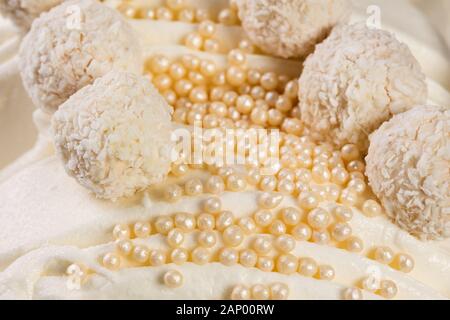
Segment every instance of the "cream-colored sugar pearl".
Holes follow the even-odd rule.
[[[323,229],[327,227],[330,223],[331,221],[331,217],[330,215],[325,209],[321,208],[316,208],[314,209],[308,213],[307,218],[308,223],[312,228],[317,229]]]
[[[228,211],[223,211],[217,216],[216,221],[216,226],[217,230],[222,231],[226,229],[228,227],[232,225],[233,225],[235,217],[234,216],[232,212]]]
[[[213,215],[206,213],[201,213],[197,218],[197,225],[198,229],[205,231],[212,230],[215,228],[215,218]]]
[[[371,275],[369,275],[361,280],[361,288],[365,290],[372,293],[379,289],[379,280],[375,277]]]
[[[151,58],[150,63],[150,69],[153,73],[158,74],[166,73],[169,69],[170,65],[170,61],[166,56],[162,55],[156,55]]]
[[[152,20],[156,18],[156,13],[154,9],[152,8],[147,8],[143,10],[142,9],[140,14],[141,18],[146,19]]]
[[[197,8],[195,11],[196,21],[198,22],[202,22],[207,20],[211,20],[211,16],[209,11],[207,9],[201,8]]]
[[[265,236],[259,236],[255,238],[252,244],[252,247],[257,253],[261,255],[265,255],[269,253],[272,249],[273,248],[272,241],[269,237]]]
[[[258,168],[253,168],[251,169],[250,169],[247,175],[247,180],[249,184],[254,185],[258,185],[262,177]]]
[[[394,254],[392,250],[388,247],[382,246],[384,247],[379,247],[375,248],[374,253],[373,251],[373,256],[375,260],[383,264],[389,264],[393,261],[394,257]]]
[[[177,95],[181,97],[187,96],[189,94],[193,87],[193,85],[191,81],[184,79],[179,79],[175,84],[174,88]]]
[[[160,7],[156,9],[155,14],[157,20],[161,20],[170,21],[174,19],[174,15],[172,11],[168,8],[164,7]]]
[[[280,205],[283,199],[283,196],[279,194],[269,192],[265,192],[261,194],[260,194],[258,198],[258,204],[261,208],[266,209],[273,209]]]
[[[268,175],[270,176],[263,176],[259,184],[259,188],[263,191],[273,191],[275,190],[278,183],[276,177],[274,176]]]
[[[207,213],[211,213],[214,214],[220,212],[222,207],[222,203],[220,199],[216,197],[211,197],[207,199],[206,199],[203,204],[203,208]]]
[[[255,100],[259,100],[264,99],[265,95],[266,95],[266,91],[260,86],[255,86],[251,88],[250,94]]]
[[[182,22],[190,23],[194,22],[195,18],[195,10],[191,8],[184,8],[178,12],[178,20]]]
[[[268,112],[268,123],[272,126],[279,126],[283,122],[284,118],[283,114],[277,109],[270,109]]]
[[[288,97],[292,99],[293,99],[297,98],[298,92],[298,81],[294,80],[291,80],[286,84],[284,94]]]
[[[351,236],[353,237],[348,238],[346,242],[346,246],[345,247],[348,251],[357,253],[362,251],[364,249],[364,245],[362,240],[359,238],[355,236]]]
[[[286,284],[282,283],[275,283],[270,286],[270,295],[272,300],[287,300],[289,296],[290,291],[288,286]]]
[[[227,266],[231,266],[237,264],[239,259],[239,254],[237,250],[232,248],[223,248],[219,253],[219,262]]]
[[[278,272],[285,274],[292,274],[296,272],[298,267],[298,258],[291,254],[283,254],[278,257],[276,264],[276,268]]]
[[[266,286],[261,284],[257,284],[251,287],[251,295],[252,299],[257,300],[266,300],[270,299],[270,289]]]
[[[211,248],[215,246],[217,242],[217,236],[215,232],[213,231],[203,231],[199,233],[198,238],[198,242],[201,247],[207,248]]]
[[[249,300],[251,297],[251,292],[249,288],[245,286],[241,285],[237,285],[232,289],[231,296],[231,300]]]
[[[147,222],[136,222],[133,227],[134,235],[139,238],[145,238],[149,236],[151,232],[151,225]]]
[[[121,260],[119,256],[113,253],[108,253],[103,256],[102,263],[105,268],[107,268],[111,270],[115,270],[119,269],[121,264]]]
[[[133,243],[129,240],[124,239],[122,240],[117,240],[116,243],[116,249],[121,255],[125,256],[129,256],[131,253],[133,249]]]
[[[325,187],[325,199],[330,201],[335,202],[339,199],[341,191],[341,189],[338,185],[334,184],[327,184]]]
[[[309,210],[316,208],[318,206],[319,202],[318,198],[311,192],[301,192],[299,196],[298,200],[300,207],[304,209]]]
[[[352,160],[354,161],[350,161],[347,165],[347,170],[350,172],[358,172],[363,173],[365,170],[365,166],[363,162],[359,160]]]
[[[377,202],[377,201],[369,199],[371,200],[367,200],[363,203],[362,210],[364,214],[365,215],[369,217],[373,217],[381,215],[382,211],[381,205]]]
[[[232,106],[234,105],[236,100],[238,96],[238,94],[236,92],[232,91],[227,91],[224,95],[222,101],[228,106]]]
[[[114,239],[129,239],[131,234],[129,226],[126,224],[118,224],[114,226],[113,231],[113,235]]]
[[[194,196],[199,195],[203,193],[203,184],[201,180],[196,178],[194,178],[189,180],[188,180],[185,185],[185,193],[190,196]]]
[[[156,88],[161,92],[162,92],[172,87],[172,79],[166,74],[161,74],[156,76],[153,79],[153,83]]]
[[[305,168],[299,168],[294,170],[295,174],[296,181],[304,182],[305,183],[309,183],[312,179],[312,172]]]
[[[333,208],[333,213],[336,219],[343,222],[347,222],[351,220],[353,216],[353,212],[349,207],[339,205]]]
[[[313,179],[320,183],[324,183],[329,181],[331,177],[331,173],[329,172],[328,168],[324,166],[319,164],[320,165],[314,165],[312,169],[312,175]]]
[[[203,265],[209,262],[211,255],[210,251],[208,249],[200,247],[198,247],[194,249],[191,254],[192,261],[196,264],[201,265]]]
[[[209,38],[204,40],[203,47],[204,51],[211,53],[218,53],[220,50],[220,44],[218,40],[216,39],[209,39]],[[217,84],[219,83],[214,83]]]
[[[190,54],[186,54],[181,57],[181,61],[184,67],[190,70],[194,71],[198,69],[200,65],[201,61],[199,58],[194,55]]]
[[[309,277],[313,277],[317,272],[318,268],[316,261],[311,258],[300,258],[298,264],[298,271],[301,275]]]
[[[257,254],[254,250],[250,249],[245,249],[241,251],[239,255],[239,260],[240,264],[246,267],[254,267],[256,264],[258,259],[258,255]]]
[[[271,211],[267,210],[259,210],[261,211],[257,211],[254,215],[255,224],[261,227],[267,227],[271,224],[275,217],[273,213]]]
[[[267,272],[271,272],[274,270],[275,266],[275,264],[272,258],[267,257],[263,256],[259,256],[257,262],[257,268],[263,271]]]
[[[227,82],[233,86],[239,86],[245,83],[246,79],[246,74],[244,70],[237,66],[232,66],[228,68],[226,72],[226,76]]]
[[[202,60],[200,66],[200,73],[207,77],[211,77],[215,75],[217,72],[217,66],[214,61],[208,60]]]
[[[250,114],[250,113],[254,107],[255,104],[253,98],[249,95],[242,95],[238,97],[236,101],[236,109],[242,114]]]
[[[322,245],[328,245],[331,240],[331,238],[330,233],[326,230],[314,230],[311,237],[311,240],[315,243]]]
[[[339,198],[340,202],[345,205],[350,206],[354,206],[358,201],[358,197],[356,192],[350,189],[346,189],[343,189]]]
[[[213,176],[209,177],[205,184],[205,188],[206,192],[214,194],[218,194],[222,193],[225,189],[225,184],[222,177],[218,176]]]
[[[180,200],[183,195],[183,188],[176,184],[174,184],[167,186],[164,190],[164,200],[168,201],[169,202],[175,202],[179,200]]]
[[[343,296],[344,300],[362,300],[363,298],[363,293],[361,289],[354,287],[350,288],[346,288],[343,293]]]
[[[344,168],[340,167],[336,167],[332,169],[331,174],[331,181],[339,185],[343,185],[347,182],[349,178],[349,174],[348,173]]]
[[[292,194],[295,190],[296,186],[294,182],[292,180],[286,179],[282,179],[278,181],[278,183],[277,190],[282,193],[285,194]]]
[[[81,264],[75,263],[73,263],[67,267],[66,272],[65,272],[67,276],[71,277],[71,279],[81,281],[79,282],[83,282],[86,280],[87,274],[87,267]]]
[[[240,219],[239,218],[238,224],[241,228],[243,232],[247,235],[251,234],[256,232],[257,228],[256,223],[253,218],[249,217],[244,217]]]
[[[413,270],[415,263],[413,258],[409,255],[404,253],[401,253],[396,255],[394,259],[393,266],[398,270],[407,273],[411,272]]]
[[[329,265],[319,265],[317,274],[317,278],[322,280],[326,280],[330,281],[334,279],[335,275],[335,271],[334,268]]]
[[[239,246],[243,241],[245,236],[243,231],[242,231],[241,227],[234,225],[227,227],[223,232],[223,240],[225,244],[225,245],[233,247]]]
[[[345,161],[349,161],[356,160],[360,157],[360,153],[358,148],[356,145],[352,144],[346,144],[348,145],[344,145],[341,149],[341,156]]]
[[[297,208],[291,207],[288,207],[281,209],[279,213],[282,220],[286,225],[291,226],[297,225],[300,221],[302,216],[302,212]]]
[[[232,49],[228,54],[228,63],[231,65],[239,65],[237,66],[243,65],[245,64],[247,59],[246,55],[242,50],[238,49]]]
[[[303,223],[300,223],[294,227],[291,232],[292,235],[296,240],[301,241],[307,241],[311,238],[312,234],[312,232],[311,228],[307,225]]]
[[[275,220],[270,224],[269,229],[268,227],[270,233],[276,236],[278,236],[286,233],[286,225],[280,220]]]
[[[366,189],[366,183],[361,179],[354,179],[350,180],[347,186],[348,189],[352,190],[358,194],[362,194]]]
[[[177,248],[173,249],[170,255],[171,261],[176,264],[179,265],[183,264],[187,261],[189,257],[189,253],[186,249],[182,248]]]
[[[173,116],[173,121],[179,123],[186,123],[187,119],[187,116],[188,112],[186,108],[178,108],[174,111]]]
[[[195,216],[189,213],[185,213],[181,212],[180,213],[176,213],[175,216],[174,220],[175,222],[175,226],[185,232],[193,231],[195,229],[196,225],[196,221]]]
[[[245,178],[242,176],[238,174],[231,174],[231,175],[227,177],[226,184],[228,190],[236,192],[243,191],[245,190],[247,186],[247,182]]]
[[[273,72],[266,72],[268,73],[264,73],[261,78],[260,83],[263,88],[269,91],[271,90],[275,90],[277,88],[278,84],[278,76]]]
[[[174,223],[171,217],[165,216],[160,216],[162,217],[158,217],[155,222],[155,229],[156,229],[158,233],[165,234],[166,234],[174,227]]]
[[[282,95],[280,95],[277,99],[276,103],[275,104],[275,108],[284,113],[288,112],[293,108],[293,104],[290,98],[286,96]]]
[[[205,87],[195,87],[190,91],[189,95],[189,99],[194,103],[203,103],[207,102],[208,98],[208,94]]]
[[[238,20],[238,18],[236,12],[228,8],[221,10],[218,15],[218,21],[223,24],[226,25],[232,25],[237,24]]]
[[[207,20],[205,21],[204,21],[199,24],[198,31],[200,35],[206,38],[210,38],[213,37],[216,31],[216,25],[211,21]]]
[[[193,50],[199,50],[202,48],[203,44],[203,39],[201,35],[197,33],[193,32],[191,33],[189,33],[186,37],[184,43],[185,46]]]
[[[250,69],[247,71],[247,75],[248,83],[251,85],[257,85],[260,83],[261,77],[262,76],[260,71],[255,69]]]
[[[175,80],[179,80],[183,78],[187,73],[186,69],[181,63],[175,62],[176,63],[172,63],[169,68],[169,75]]]
[[[250,54],[254,53],[255,49],[253,45],[249,40],[245,39],[244,39],[239,42],[238,47],[241,50],[245,53]]]
[[[184,233],[181,229],[177,228],[175,228],[170,231],[167,236],[167,240],[169,245],[174,248],[179,247],[183,244],[184,240]]]
[[[284,235],[284,234],[277,237],[274,243],[275,248],[279,251],[283,253],[288,253],[295,249],[296,242],[293,236],[289,235]]]
[[[358,171],[352,171],[354,172],[349,172],[349,176],[350,180],[356,179],[360,179],[364,181],[365,179],[365,178],[364,174]]]
[[[161,250],[151,250],[149,254],[149,259],[151,267],[152,266],[160,266],[166,263],[166,254]]]
[[[184,282],[184,278],[182,273],[176,270],[171,270],[167,272],[166,272],[163,277],[164,283],[167,287],[173,288],[177,288],[182,286]]]
[[[338,222],[332,227],[331,234],[333,238],[337,241],[344,241],[350,237],[352,233],[352,229],[350,225],[344,222]]]
[[[377,292],[379,295],[387,299],[391,299],[395,297],[397,295],[398,291],[397,285],[396,285],[394,281],[388,280],[382,280],[380,283],[380,288]]]
[[[172,174],[173,174],[178,177],[184,176],[189,171],[189,167],[185,164],[176,164],[178,165],[173,165],[171,170]]]
[[[296,177],[295,171],[292,169],[288,168],[284,168],[280,170],[277,175],[278,179],[282,180],[283,179],[289,180],[291,181],[295,181]]]
[[[136,246],[135,246],[132,252],[132,256],[133,260],[139,263],[144,263],[148,261],[149,257],[149,250],[144,246],[138,245]]]

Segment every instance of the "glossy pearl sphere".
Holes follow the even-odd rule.
[[[293,226],[297,225],[300,221],[302,216],[302,211],[301,213],[299,209],[292,207],[288,207],[281,210],[280,211],[280,215],[282,220],[285,224],[289,226]]]
[[[335,271],[334,268],[328,265],[320,265],[318,268],[318,270],[317,277],[322,280],[326,280],[330,281],[334,279],[335,275]]]
[[[270,289],[266,286],[259,284],[255,284],[257,285],[252,286],[251,291],[251,295],[252,299],[257,300],[268,300],[270,297]]]
[[[192,261],[196,264],[201,265],[203,265],[209,262],[210,258],[210,253],[206,248],[198,247],[194,249],[191,254],[192,257]]]
[[[255,213],[254,218],[256,225],[260,226],[261,227],[266,227],[270,225],[274,219],[274,216],[272,212],[268,210],[260,210]]]
[[[205,231],[209,230],[213,230],[215,227],[215,218],[213,215],[205,213],[201,213],[197,218],[197,225],[198,229]]]
[[[184,282],[184,278],[182,273],[176,270],[171,270],[167,272],[166,272],[163,279],[166,286],[172,288],[177,288],[182,286]]]
[[[383,264],[389,264],[393,261],[394,257],[394,253],[393,252],[390,248],[386,247],[378,247],[374,249],[373,255],[374,259],[379,262]]]
[[[173,249],[170,255],[171,261],[176,264],[179,265],[183,264],[183,263],[187,262],[188,258],[189,258],[189,254],[187,250],[183,248],[177,248]]]
[[[250,289],[245,286],[241,285],[236,285],[232,290],[231,296],[231,300],[249,300],[251,296],[251,294]]]
[[[187,181],[185,185],[185,193],[190,196],[194,196],[199,195],[203,193],[203,185],[200,179],[198,179],[194,178]]]
[[[336,219],[343,222],[347,222],[351,220],[353,216],[353,211],[349,208],[345,206],[337,205],[339,206],[334,207],[332,211]]]
[[[225,245],[233,247],[239,246],[242,242],[243,241],[245,236],[243,231],[242,231],[241,227],[234,225],[226,228],[223,233],[223,240],[225,244]]]
[[[352,229],[350,225],[346,223],[340,222],[334,225],[331,231],[331,234],[333,238],[337,241],[344,241],[350,237],[352,233]]]
[[[209,177],[205,184],[205,191],[213,194],[218,194],[222,193],[225,189],[225,184],[221,176],[212,176],[210,177]]]
[[[257,262],[257,268],[265,272],[272,272],[275,266],[274,263],[273,259],[263,256],[259,256]]]
[[[134,235],[139,238],[145,238],[149,236],[151,232],[151,225],[147,222],[136,222],[134,225],[133,232],[134,230]]]
[[[276,264],[277,271],[284,274],[292,274],[296,272],[298,267],[298,260],[294,255],[288,254],[283,254],[278,257]]]
[[[181,229],[177,228],[175,228],[170,231],[167,236],[167,241],[170,246],[174,248],[179,247],[183,244],[184,240],[184,233]]]
[[[114,239],[129,239],[130,237],[130,229],[128,225],[124,224],[119,224],[113,227],[113,235]]]
[[[237,250],[232,248],[224,248],[220,251],[219,256],[219,262],[227,266],[231,266],[237,264],[239,259],[239,254]]]
[[[308,223],[312,228],[317,229],[323,229],[327,227],[331,221],[331,217],[329,213],[324,209],[320,208],[316,208],[308,213],[307,218]]]
[[[398,290],[397,286],[394,281],[388,280],[382,280],[380,283],[380,288],[377,292],[379,295],[387,299],[391,299],[395,297],[397,294]]]
[[[113,253],[108,253],[104,255],[102,261],[104,267],[109,269],[111,270],[115,270],[119,269],[121,264],[121,260],[119,256]]]
[[[270,286],[270,291],[271,299],[274,300],[287,300],[289,296],[289,288],[286,284],[280,283],[275,283]]]
[[[263,255],[267,255],[272,249],[272,240],[268,237],[262,236],[258,236],[253,242],[252,246],[253,248],[258,254]]]
[[[139,263],[146,263],[149,257],[149,250],[145,247],[140,245],[136,245],[138,246],[135,246],[132,252],[132,256],[133,260]]]
[[[227,227],[231,226],[234,222],[234,216],[231,212],[227,211],[223,211],[217,216],[216,221],[216,226],[217,230],[222,231],[226,229]]]
[[[217,242],[217,236],[215,232],[213,231],[203,231],[199,233],[198,238],[198,242],[201,247],[207,248],[211,248],[215,246]]]
[[[124,256],[129,256],[131,253],[133,249],[133,243],[129,240],[124,239],[122,240],[117,240],[116,243],[116,248],[117,252]]]
[[[404,253],[400,253],[395,256],[394,263],[394,267],[400,271],[407,273],[411,272],[413,270],[415,263],[413,258],[409,255]]]
[[[292,230],[292,235],[296,240],[301,241],[307,241],[311,238],[312,234],[312,232],[311,228],[307,225],[303,223],[299,223],[299,224],[295,226]]]
[[[245,249],[241,251],[239,255],[239,260],[240,264],[246,267],[254,267],[256,264],[258,259],[258,255],[257,254],[254,250],[250,249]]]
[[[352,288],[348,288],[344,290],[343,295],[344,300],[362,300],[363,298],[363,293],[361,289],[354,287]]]
[[[298,267],[298,271],[301,275],[309,277],[313,277],[317,272],[318,268],[317,263],[311,258],[300,258],[299,261]]]
[[[171,217],[163,216],[159,217],[158,217],[155,222],[155,228],[157,232],[162,234],[166,234],[174,227],[174,223]]]
[[[382,210],[381,206],[377,201],[373,200],[369,199],[371,200],[367,200],[363,203],[362,210],[365,216],[372,217],[378,216],[382,214]]]
[[[196,225],[196,220],[194,215],[189,213],[177,213],[175,216],[175,226],[185,232],[193,231],[195,229]]]
[[[348,251],[357,253],[362,251],[364,249],[364,245],[362,240],[359,238],[355,236],[351,236],[351,237],[347,239],[345,248],[348,250]]]
[[[289,235],[281,235],[276,238],[276,239],[274,243],[275,248],[279,251],[283,253],[288,253],[295,249],[296,242],[293,236]]]

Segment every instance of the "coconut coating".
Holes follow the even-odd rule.
[[[145,77],[129,73],[120,72],[114,70],[77,92],[66,101],[52,117],[52,130],[57,153],[62,160],[68,174],[73,177],[83,186],[95,193],[98,198],[113,199],[130,196],[152,184],[163,181],[170,169],[171,137],[171,109],[162,97]]]
[[[376,29],[369,29],[363,24],[336,27],[325,41],[316,47],[314,54],[310,55],[304,63],[304,69],[299,80],[300,117],[315,138],[328,140],[338,146],[350,143],[356,144],[361,150],[366,151],[368,147],[368,135],[393,115],[405,111],[418,104],[425,104],[427,97],[427,89],[425,76],[421,70],[420,66],[406,45],[401,43],[389,32]]]
[[[137,37],[132,29],[119,13],[93,0],[67,1],[48,12],[43,14],[34,22],[30,31],[24,39],[20,49],[20,69],[25,88],[35,105],[50,113],[56,111],[58,107],[77,91],[113,69],[141,73],[142,63],[141,55]]]
[[[304,57],[313,51],[315,45],[323,40],[329,33],[333,26],[338,23],[347,21],[350,15],[351,7],[348,0],[237,0],[238,9],[243,28],[250,40],[264,51],[269,54],[285,58],[300,57]]]
[[[450,237],[450,108],[431,106],[418,106],[408,111],[395,116],[383,125],[370,136],[370,146],[366,160],[367,164],[366,171],[371,187],[382,203],[387,213],[400,227],[421,239],[441,239]]]
[[[40,16],[40,14],[47,11],[63,2],[65,0],[0,0],[0,12],[10,19],[14,21],[17,26],[24,30],[28,30],[35,19]]]

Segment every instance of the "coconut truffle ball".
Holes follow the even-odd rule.
[[[0,0],[0,13],[4,14],[7,17],[14,21],[15,24],[22,29],[27,30],[29,29],[33,21],[42,13],[47,11],[63,2],[65,0]]]
[[[53,112],[75,92],[114,69],[125,71],[140,73],[142,64],[137,37],[131,28],[119,13],[93,0],[67,1],[48,12],[43,14],[34,22],[30,31],[23,41],[20,51],[20,71],[26,89],[35,105],[48,112]],[[78,13],[71,10],[75,5],[79,9]]]
[[[363,152],[368,149],[368,135],[394,115],[405,111],[418,104],[425,104],[427,96],[427,88],[424,75],[418,63],[407,46],[401,43],[389,32],[375,29],[369,29],[363,24],[336,27],[325,41],[317,46],[315,52],[306,59],[299,81],[299,97],[300,117],[315,138],[328,140],[338,146],[348,143],[356,144]]]
[[[387,213],[400,227],[421,239],[440,239],[450,237],[450,108],[431,106],[418,106],[404,113],[394,116],[390,121],[386,122],[370,136],[370,146],[366,160],[367,164],[366,171],[371,187],[382,203]]]
[[[323,40],[328,34],[333,26],[340,22],[344,22],[349,18],[351,9],[350,4],[348,0],[237,0],[238,9],[243,28],[251,41],[267,53],[285,58],[298,57],[304,57],[313,51],[315,45]]]
[[[171,147],[171,109],[146,78],[135,74],[113,71],[96,80],[93,85],[86,86],[68,99],[53,116],[52,127],[56,149],[69,175],[75,178],[81,185],[94,192],[98,198],[113,199],[130,196],[138,191],[163,180],[169,172]]]

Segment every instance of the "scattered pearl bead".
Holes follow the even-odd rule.
[[[229,190],[235,192],[243,191],[245,190],[247,186],[247,182],[245,178],[238,174],[232,174],[227,178],[226,183],[226,185]]]
[[[272,212],[267,210],[259,210],[261,211],[257,211],[254,215],[255,224],[261,227],[267,227],[271,224],[274,219],[274,216]]]
[[[338,205],[339,206],[334,207],[333,209],[333,213],[337,220],[344,222],[347,222],[351,220],[353,216],[353,213],[351,209],[347,207]]]
[[[215,214],[221,211],[222,205],[220,198],[212,197],[210,198],[206,199],[203,204],[203,209],[208,213]]]
[[[239,254],[237,250],[232,248],[224,248],[220,251],[219,256],[219,262],[227,266],[231,266],[237,264],[239,259]]]
[[[394,257],[394,253],[393,252],[390,248],[386,247],[376,247],[373,253],[374,259],[380,263],[385,264],[389,264],[393,261]]]
[[[253,286],[252,285],[251,292],[252,299],[257,300],[268,300],[270,297],[270,291],[268,287],[260,284],[257,284]]]
[[[245,64],[247,59],[245,54],[242,50],[238,49],[232,49],[228,54],[228,63],[231,65],[236,65],[240,66]]]
[[[201,35],[197,33],[189,33],[186,37],[184,42],[185,46],[193,50],[199,50],[202,48],[203,44],[203,39]]]
[[[411,272],[413,270],[415,263],[413,258],[409,255],[404,253],[401,253],[396,255],[393,263],[395,268],[400,271],[407,273]]]
[[[344,290],[343,295],[344,300],[362,300],[363,298],[363,293],[361,289],[354,287],[352,288],[348,288]]]
[[[318,198],[311,192],[306,192],[308,191],[304,192],[301,192],[299,196],[298,200],[300,207],[304,209],[309,210],[313,209],[317,207],[319,202]]]
[[[261,255],[265,255],[269,253],[272,249],[272,242],[270,238],[263,236],[259,236],[253,241],[252,245],[253,249],[259,254]]]
[[[184,279],[183,274],[176,270],[171,270],[167,272],[166,272],[164,276],[164,283],[167,287],[174,288],[180,287],[183,285]]]
[[[389,280],[382,280],[380,283],[380,288],[377,292],[379,295],[387,299],[391,299],[395,297],[398,291],[397,285],[393,281]]]
[[[157,74],[161,74],[166,73],[169,69],[170,65],[170,61],[166,56],[160,55],[154,55],[150,61],[150,68],[153,73]]]
[[[255,221],[250,217],[244,217],[240,219],[239,218],[238,224],[241,228],[243,232],[247,235],[251,234],[256,232],[257,227]]]
[[[192,261],[197,264],[199,265],[203,265],[209,262],[210,258],[210,253],[206,248],[198,247],[194,249],[191,254],[192,256]]]
[[[271,258],[263,256],[259,256],[257,262],[257,268],[265,272],[272,272],[275,266],[274,267],[274,262]]]
[[[361,281],[361,287],[365,290],[370,292],[374,292],[379,289],[379,280],[375,277],[371,275],[366,277]]]
[[[113,235],[114,239],[118,240],[119,239],[129,239],[130,237],[130,229],[128,225],[124,224],[117,224],[113,229]]]
[[[87,276],[87,271],[85,266],[83,265],[78,264],[74,263],[74,264],[69,265],[66,270],[66,275],[72,278],[72,279],[80,281],[80,283],[85,281]]]
[[[131,253],[133,249],[133,243],[129,240],[124,239],[120,240],[120,239],[116,241],[116,248],[119,253],[124,256],[129,256]]]
[[[322,280],[326,280],[330,281],[334,279],[335,275],[335,271],[334,268],[328,265],[320,265],[318,268],[318,270],[317,277]]]
[[[307,225],[303,223],[299,223],[299,224],[295,226],[292,230],[292,235],[296,240],[301,241],[307,241],[311,238],[312,234],[312,232],[311,228]]]
[[[299,209],[292,207],[288,207],[280,210],[280,215],[282,220],[286,225],[290,226],[294,226],[298,224],[300,222],[302,214]]]
[[[365,171],[365,166],[363,162],[359,160],[353,160],[347,164],[347,170],[350,172],[354,172],[356,171],[362,173]]]
[[[213,231],[201,231],[198,237],[198,242],[201,247],[207,248],[211,248],[215,246],[217,242],[217,237],[215,232]]]
[[[228,211],[223,211],[217,216],[216,221],[216,226],[217,230],[222,231],[226,229],[227,227],[231,226],[234,222],[234,217],[232,213]]]
[[[199,24],[198,31],[200,35],[206,38],[210,38],[213,37],[216,31],[216,25],[211,21],[205,20]]]
[[[331,181],[339,185],[343,185],[348,182],[349,176],[349,175],[347,171],[343,168],[339,167],[336,167],[332,169],[331,174]]]
[[[276,300],[287,300],[289,296],[289,288],[286,284],[280,283],[275,283],[270,286],[270,289],[271,299]]]
[[[323,229],[327,227],[331,221],[331,217],[330,215],[325,209],[321,208],[316,208],[308,213],[307,218],[308,223],[312,228],[317,229]]]
[[[358,198],[357,194],[353,191],[349,189],[344,189],[342,191],[339,199],[341,203],[348,206],[352,206],[356,204],[358,200]]]
[[[136,245],[138,246],[135,246],[132,252],[132,259],[139,263],[146,263],[149,257],[149,250],[145,247],[140,245]]]
[[[277,88],[278,84],[278,79],[277,75],[273,72],[267,72],[262,75],[260,81],[261,86],[266,90],[271,91],[269,90],[274,90]]]
[[[185,193],[190,196],[194,196],[199,195],[203,193],[203,185],[200,179],[194,178],[189,180],[188,180],[185,185]]]
[[[151,250],[149,256],[150,265],[153,266],[160,266],[166,263],[166,256],[164,252],[160,250]]]
[[[296,242],[293,236],[289,235],[281,235],[276,238],[276,239],[274,243],[275,248],[281,252],[284,253],[288,253],[295,249]]]
[[[331,240],[331,238],[329,232],[326,230],[315,230],[314,232],[313,230],[312,236],[311,238],[313,242],[322,245],[328,245]]]
[[[184,234],[182,230],[178,228],[174,228],[169,232],[167,236],[167,240],[169,245],[174,248],[179,247],[183,244],[184,240]]]
[[[102,260],[103,266],[111,270],[115,270],[119,269],[121,264],[121,260],[119,256],[113,253],[108,253],[106,254],[105,254]]]
[[[346,242],[346,248],[348,251],[357,253],[362,251],[364,249],[364,245],[362,240],[359,238],[355,236],[351,236],[353,237],[348,238]]]
[[[365,216],[372,217],[378,216],[382,214],[382,210],[381,206],[377,201],[373,200],[367,200],[363,203],[362,210]]]
[[[295,190],[296,186],[294,182],[292,180],[286,179],[283,179],[279,180],[277,188],[279,192],[280,192],[287,195],[292,194]]]
[[[347,188],[359,194],[361,194],[365,191],[366,187],[366,183],[361,179],[353,179],[348,183]]]
[[[180,10],[178,14],[178,20],[182,22],[190,23],[194,22],[195,18],[195,11],[191,8],[187,8]]]
[[[298,81],[296,80],[291,80],[286,84],[284,94],[290,98],[293,99],[297,98],[298,94]]]
[[[342,222],[337,222],[333,227],[331,233],[333,238],[337,241],[344,241],[348,239],[351,235],[352,233],[352,229],[349,224]]]
[[[195,216],[189,213],[177,213],[175,216],[175,226],[185,232],[193,231],[195,229],[196,225],[196,221]]]
[[[301,275],[309,277],[313,277],[317,272],[318,268],[317,263],[311,258],[300,258],[299,261],[298,267],[298,271]]]
[[[225,188],[225,184],[221,176],[212,176],[210,177],[209,177],[205,184],[205,186],[206,192],[214,194],[219,194],[223,192]]]
[[[187,250],[183,248],[176,248],[172,250],[170,257],[172,262],[178,265],[182,265],[183,264],[188,260],[189,256],[189,254]]]
[[[274,191],[277,185],[277,181],[276,177],[269,175],[271,176],[263,176],[260,182],[259,187],[262,191]]]
[[[267,192],[263,192],[258,198],[258,204],[261,208],[266,209],[273,209],[280,205],[283,199],[283,196],[279,194]]]
[[[237,24],[238,20],[238,18],[236,12],[228,8],[221,10],[218,15],[218,21],[223,24],[226,25],[233,25]]]
[[[232,66],[227,69],[226,74],[226,78],[229,84],[236,87],[241,85],[245,83],[246,79],[246,74],[240,67],[236,66]]]
[[[278,273],[279,272],[285,274],[291,274],[295,273],[298,267],[298,260],[294,255],[290,254],[283,254],[278,257],[276,265]]]
[[[204,52],[205,51],[211,53],[218,53],[220,50],[220,44],[218,40],[214,39],[205,39],[203,45]]]
[[[197,22],[201,22],[203,21],[210,20],[211,18],[209,13],[208,10],[202,8],[198,8],[195,10],[195,14]]]
[[[257,254],[254,250],[250,249],[245,249],[241,251],[239,255],[239,260],[240,264],[246,267],[254,267],[256,264],[258,259],[258,255]]]
[[[286,233],[286,225],[280,220],[274,220],[269,227],[269,232],[274,235],[277,236],[281,235]]]
[[[357,146],[353,144],[345,144],[341,149],[341,155],[342,159],[348,162],[349,161],[355,160],[359,158],[360,156],[359,150]]]
[[[158,217],[155,222],[155,228],[157,231],[157,232],[165,235],[166,234],[174,227],[174,223],[172,219],[172,218],[165,216],[160,216],[162,217]]]
[[[149,236],[151,231],[151,225],[147,222],[137,222],[134,224],[134,228],[133,230],[136,237],[141,238],[145,238]]]
[[[250,114],[255,104],[253,98],[249,95],[244,94],[244,95],[239,96],[236,101],[236,109],[242,114]]]
[[[245,236],[243,230],[238,226],[233,225],[226,228],[223,233],[223,240],[225,244],[225,245],[233,247],[239,246],[243,241]]]
[[[215,218],[213,215],[205,213],[201,213],[197,218],[197,227],[201,230],[205,231],[212,230],[215,228]]]
[[[250,290],[246,287],[242,285],[238,285],[234,287],[231,294],[231,300],[249,300],[251,296],[251,294]]]

